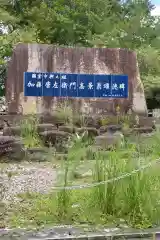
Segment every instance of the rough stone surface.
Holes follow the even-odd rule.
[[[0,136],[0,144],[2,145],[7,143],[11,143],[17,141],[21,140],[19,139],[21,138],[17,138],[12,136]]]
[[[27,151],[28,152],[31,154],[36,153],[40,153],[43,154],[41,153],[46,154],[47,150],[48,152],[48,147],[47,149],[43,147],[35,147],[31,148],[28,148]]]
[[[22,160],[24,156],[24,152],[23,145],[21,139],[13,137],[14,136],[0,136],[0,156],[9,156],[7,157],[13,156],[11,157],[16,158]]]
[[[96,113],[91,113],[93,114],[89,114],[77,115],[79,116],[75,115],[73,117],[74,125],[76,125],[78,127],[83,127],[81,126],[85,127],[83,126],[88,127],[93,127],[98,129],[101,125],[100,124],[101,115],[97,115]]]
[[[3,130],[3,135],[6,136],[21,136],[21,127],[19,126],[13,126],[15,127],[11,126],[13,127],[5,127]]]
[[[44,131],[55,130],[56,128],[57,127],[53,124],[46,123],[42,124],[38,124],[37,129],[37,130],[39,133]]]
[[[71,137],[70,133],[62,131],[55,130],[51,130],[49,131],[45,131],[41,133],[40,132],[40,136],[41,136],[43,141],[47,144],[50,143],[54,145],[57,142],[55,141],[63,140],[67,140],[69,137],[70,135]]]
[[[76,128],[72,126],[59,126],[59,131],[62,131],[70,133],[75,133],[76,132]]]
[[[95,137],[95,144],[96,146],[101,148],[104,149],[110,149],[110,148],[119,146],[122,143],[123,139],[123,134],[121,133],[112,134],[108,133],[105,133],[105,134]]]
[[[135,128],[133,129],[133,133],[137,134],[148,133],[149,133],[153,132],[153,128],[151,127],[138,127],[140,128]]]
[[[142,127],[146,126],[148,127],[152,127],[156,124],[154,122],[157,120],[153,117],[139,117],[139,126]]]
[[[126,49],[88,48],[62,48],[44,44],[18,44],[15,48],[13,52],[12,58],[9,64],[8,73],[6,84],[6,99],[8,103],[8,109],[9,113],[21,113],[25,114],[30,113],[40,113],[48,111],[53,111],[56,109],[59,102],[63,102],[65,100],[49,97],[24,97],[23,88],[23,73],[27,71],[30,72],[57,72],[72,73],[105,74],[127,74],[129,77],[129,99],[76,99],[69,99],[70,103],[74,110],[88,113],[91,112],[97,114],[104,112],[115,113],[118,104],[121,111],[126,113],[131,107],[136,113],[143,114],[147,114],[147,109],[144,94],[144,89],[140,77],[136,54],[135,52]]]
[[[112,132],[113,133],[117,131],[121,131],[122,129],[122,125],[117,125],[119,124],[115,125],[107,125],[100,127],[100,133],[102,133],[102,134],[106,132]]]
[[[40,114],[40,122],[44,124],[44,123],[47,124],[51,124],[61,126],[61,125],[65,125],[65,123],[64,119],[57,118],[59,117],[58,116],[51,114],[47,112],[48,113],[42,114],[44,113]]]
[[[21,136],[22,128],[21,126],[13,126],[9,127],[5,127],[3,130],[3,135],[6,136]],[[38,133],[45,131],[51,130],[55,130],[56,128],[57,127],[52,124],[46,123],[42,124],[38,124],[37,127],[37,132],[40,132]]]
[[[99,130],[95,129],[97,128],[91,127],[80,127],[82,128],[78,128],[77,131],[79,133],[84,133],[85,131],[89,134],[87,135],[93,137],[95,136],[98,136],[99,134]]]

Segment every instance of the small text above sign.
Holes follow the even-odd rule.
[[[44,73],[24,72],[24,96],[34,96],[38,97],[42,96],[59,97],[69,97],[90,98],[128,98],[128,75],[120,75],[86,74],[70,74],[49,72]]]

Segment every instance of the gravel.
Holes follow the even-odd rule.
[[[143,237],[143,239],[153,239],[153,234],[152,232],[156,233],[156,239],[159,239],[159,231],[156,229],[152,229],[143,232],[135,230],[129,229],[122,229],[114,227],[112,228],[98,229],[96,230],[92,228],[91,229],[83,227],[67,226],[55,226],[51,228],[42,230],[31,230],[29,231],[25,229],[10,229],[0,228],[0,239],[5,240],[13,239],[28,240],[42,240],[71,239],[84,239],[88,240],[101,239],[106,239],[106,235],[111,239],[113,235],[118,239],[140,239]],[[50,191],[53,186],[56,182],[57,176],[57,169],[39,164],[38,166],[28,165],[28,166],[20,164],[11,164],[6,166],[8,168],[1,169],[0,176],[0,182],[4,183],[6,192],[3,200],[12,201],[18,200],[14,196],[19,193],[27,192],[27,191],[40,193],[44,194]],[[119,234],[118,238],[117,238],[116,234]]]
[[[15,195],[19,194],[20,193],[31,192],[40,193],[44,194],[49,192],[53,186],[55,184],[57,175],[56,171],[57,170],[50,167],[46,166],[45,167],[41,165],[34,167],[36,166],[26,166],[15,164],[11,164],[13,165],[8,165],[6,169],[1,170],[1,173],[0,177],[3,183],[5,189],[4,200],[11,201],[16,200]]]

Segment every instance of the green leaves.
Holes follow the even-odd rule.
[[[133,49],[137,51],[141,75],[147,93],[152,86],[153,82],[157,81],[160,75],[160,55],[159,45],[160,35],[160,20],[150,15],[153,7],[150,1],[134,1],[128,0],[123,3],[118,0],[42,0],[16,0],[14,1],[0,0],[0,24],[1,28],[0,35],[0,66],[5,63],[4,57],[11,56],[13,46],[19,42],[38,42],[52,44],[74,46],[83,46],[90,47],[95,46],[102,47],[116,47]],[[8,33],[4,34],[2,30],[6,26]]]

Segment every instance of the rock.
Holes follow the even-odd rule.
[[[3,130],[3,135],[6,136],[21,136],[21,127],[20,126],[17,126],[13,127],[5,127]]]
[[[21,134],[22,128],[19,126],[13,126],[15,127],[11,126],[13,127],[5,127],[3,130],[3,135],[6,136],[21,136]],[[57,129],[56,126],[55,126],[52,124],[39,124],[37,127],[37,132],[43,132],[45,131]]]
[[[91,127],[81,127],[83,128],[78,128],[77,131],[77,133],[82,133],[86,131],[87,133],[88,131],[88,136],[92,137],[100,135],[99,134],[99,130],[95,129],[97,128]]]
[[[31,72],[36,72],[36,66],[39,66],[39,72],[47,72],[48,68],[52,72],[65,72],[69,73],[74,72],[83,72],[91,74],[114,74],[120,71],[122,75],[128,75],[129,94],[128,98],[121,99],[99,98],[83,99],[71,98],[69,103],[72,109],[78,112],[84,112],[97,113],[97,115],[104,110],[110,113],[115,113],[118,105],[122,113],[127,113],[131,106],[135,113],[139,113],[142,115],[147,115],[147,108],[145,99],[143,83],[140,78],[139,70],[136,52],[127,49],[113,48],[81,48],[77,47],[73,48],[63,47],[58,47],[52,45],[32,43],[26,44],[20,43],[14,48],[12,58],[9,64],[6,82],[6,88],[10,90],[6,92],[6,101],[8,104],[8,112],[19,112],[19,106],[22,105],[23,114],[37,113],[41,108],[45,112],[50,111],[62,102],[62,98],[46,97],[39,101],[39,108],[37,108],[36,99],[35,97],[25,97],[23,93],[23,73],[27,69]],[[14,89],[13,93],[16,99],[12,101],[11,92],[11,87],[16,84],[20,87]],[[51,62],[47,60],[51,58]],[[54,58],[54,65],[52,62]],[[67,62],[67,65],[63,64]],[[87,103],[87,107],[84,109]],[[14,67],[22,65],[19,67]]]
[[[8,143],[16,142],[21,141],[21,140],[22,139],[11,136],[0,136],[0,145],[2,145]]]
[[[48,148],[40,147],[37,147],[33,148],[28,148],[26,151],[27,155],[27,159],[30,161],[39,161],[39,162],[48,160],[49,151]]]
[[[99,128],[100,126],[99,122],[99,118],[95,115],[90,116],[86,115],[85,119],[86,123],[86,126],[90,128]]]
[[[23,150],[24,145],[22,144],[21,139],[15,138],[11,136],[0,136],[0,156],[6,156],[13,159],[22,160],[25,154],[24,149]]]
[[[15,160],[16,161],[21,161],[25,159],[26,155],[25,151],[23,147],[24,146],[18,145],[20,146],[15,146],[13,147],[12,145],[12,150],[5,155],[8,157],[9,161]]]
[[[112,132],[113,133],[117,131],[121,131],[122,130],[122,126],[120,125],[107,125],[100,127],[100,134],[102,134],[106,132]]]
[[[48,149],[40,147],[36,147],[34,148],[29,148],[28,147],[27,152],[31,154],[36,153],[47,153],[48,151],[47,152]]]
[[[37,129],[37,130],[39,133],[44,131],[55,130],[57,129],[55,125],[48,123],[44,123],[42,124],[38,124]]]
[[[107,126],[101,126],[99,130],[101,135],[102,134],[103,134],[107,132]]]
[[[107,133],[96,137],[95,140],[95,145],[103,149],[109,149],[115,147],[117,147],[121,145],[123,141],[123,135],[122,133],[118,133],[114,134]]]
[[[41,135],[43,142],[44,140],[44,143],[48,145],[49,143],[53,145],[58,141],[61,140],[59,141],[64,140],[68,140],[68,139],[71,135],[72,134],[62,131],[55,130],[51,130],[49,131],[45,131],[41,133],[40,132],[40,137]]]
[[[113,136],[115,136],[119,137],[123,139],[124,137],[123,133],[119,131],[115,131],[117,132],[113,133]]]
[[[62,131],[70,133],[75,133],[76,132],[76,128],[72,126],[59,126],[59,131]]]
[[[140,116],[139,119],[139,126],[142,127],[146,127],[144,126],[149,127],[154,127],[155,118],[153,117],[144,117]]]
[[[149,133],[143,133],[140,135],[140,139],[144,140],[147,139],[151,139],[152,140],[155,134],[156,133],[153,132]]]
[[[78,115],[76,116],[77,115],[73,116],[73,119],[74,125],[80,128],[83,127],[90,127],[99,128],[100,126],[99,122],[99,118],[96,117],[98,116],[91,115],[93,116],[85,115]]]
[[[90,127],[94,128],[99,129],[101,125],[100,126],[99,116],[95,115],[91,116],[86,117],[89,119],[87,120],[88,122],[87,126]]]
[[[40,118],[40,122],[43,124],[47,124],[45,123],[56,125],[58,124],[60,126],[65,124],[65,120],[60,117],[56,116],[58,115],[53,115],[48,113],[46,114],[42,114]]]
[[[150,133],[154,131],[152,127],[141,127],[137,128],[134,128],[133,131],[134,134],[149,133]]]
[[[4,126],[4,123],[0,122],[0,130],[3,130]]]
[[[27,155],[27,159],[28,161],[43,162],[48,160],[48,155],[47,154],[43,154],[39,152],[38,152],[31,154]]]
[[[131,128],[124,128],[123,130],[122,128],[122,134],[125,136],[123,137],[128,137],[132,135],[133,131]]]

